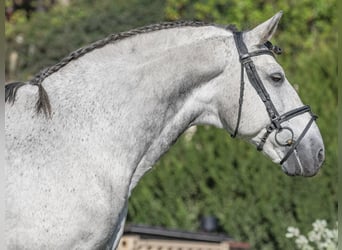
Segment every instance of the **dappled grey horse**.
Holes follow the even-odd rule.
[[[274,54],[281,52],[269,42],[283,13],[279,13],[250,31],[238,32],[232,28],[197,22],[177,22],[157,24],[113,35],[74,52],[55,65],[42,71],[32,81],[11,83],[6,86],[6,226],[5,230],[7,249],[115,249],[121,236],[127,211],[127,202],[132,190],[141,178],[170,147],[185,130],[193,125],[208,124],[224,129],[233,135],[250,142],[280,166],[287,175],[311,176],[316,174],[324,160],[324,147],[320,133],[315,122],[316,117],[311,111],[309,106],[303,105],[296,92],[286,79],[283,69],[276,61]]]

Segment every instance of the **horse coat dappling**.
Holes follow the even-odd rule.
[[[254,144],[273,161],[281,164],[282,170],[289,175],[311,176],[317,173],[324,159],[324,147],[321,136],[309,107],[302,104],[296,92],[288,82],[282,69],[272,54],[277,49],[268,42],[275,31],[282,13],[278,14],[250,31],[240,33],[216,25],[193,22],[163,23],[113,35],[74,52],[57,64],[43,71],[27,83],[13,83],[6,86],[6,211],[6,243],[9,249],[115,249],[121,236],[126,215],[128,198],[139,180],[170,147],[187,128],[199,124],[208,124],[225,129],[230,133]]]

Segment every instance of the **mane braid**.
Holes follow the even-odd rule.
[[[212,26],[225,29],[234,32],[236,29],[234,25],[222,26],[211,23],[207,23],[200,21],[176,21],[174,22],[165,22],[146,26],[119,33],[112,34],[105,38],[97,41],[87,46],[80,48],[73,52],[56,64],[52,66],[46,68],[42,70],[32,79],[28,82],[17,82],[11,83],[6,85],[5,101],[9,103],[14,103],[17,91],[20,87],[26,84],[34,85],[38,87],[38,99],[36,103],[36,113],[43,113],[47,118],[51,118],[51,107],[48,95],[41,83],[42,83],[45,78],[56,72],[70,62],[77,59],[86,54],[98,48],[100,48],[110,43],[140,34],[147,33],[160,30],[168,29],[180,27],[189,27]]]
[[[181,27],[190,27],[211,26],[222,27],[215,24],[202,22],[203,21],[176,21],[174,22],[165,22],[146,26],[119,33],[114,33],[103,39],[95,42],[87,46],[80,48],[73,52],[56,64],[40,71],[34,78],[29,81],[29,83],[35,85],[39,85],[45,78],[54,73],[66,65],[70,62],[81,57],[89,52],[93,51],[95,49],[100,48],[110,43],[130,37],[140,34],[145,33],[161,30],[174,28]],[[228,25],[227,29],[231,29]]]

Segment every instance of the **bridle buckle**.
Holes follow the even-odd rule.
[[[240,62],[243,64],[247,64],[245,63],[252,61],[250,59],[250,55],[251,54],[247,53],[240,56]]]

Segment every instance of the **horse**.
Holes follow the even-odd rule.
[[[165,22],[114,34],[75,51],[55,65],[43,70],[28,82],[16,82],[6,85],[5,128],[6,149],[5,154],[6,169],[5,232],[7,249],[116,249],[123,231],[130,194],[141,178],[173,144],[182,133],[192,126],[205,124],[224,129],[233,136],[251,143],[280,167],[288,176],[313,176],[318,172],[324,160],[324,144],[310,107],[303,104],[298,95],[285,76],[284,71],[275,58],[282,50],[269,42],[277,28],[283,12],[279,12],[251,30],[240,32],[234,27],[194,21]]]

